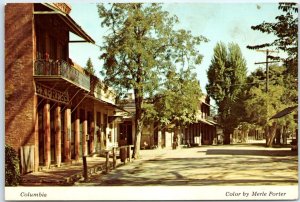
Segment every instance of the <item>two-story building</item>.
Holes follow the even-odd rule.
[[[191,145],[206,145],[217,144],[217,124],[210,115],[210,98],[207,96],[203,96],[201,99],[199,104],[199,108],[197,116],[197,121],[194,123],[189,124],[184,130],[183,133],[183,138],[182,143],[185,144],[193,146]]]
[[[197,117],[197,121],[188,125],[184,127],[177,127],[173,124],[164,127],[160,127],[158,123],[145,123],[142,133],[140,144],[141,148],[170,148],[174,146],[173,144],[176,140],[179,145],[186,145],[193,146],[204,145],[217,144],[217,124],[210,115],[210,100],[208,96],[204,96],[200,99],[199,106]],[[123,107],[129,112],[125,117],[123,114],[123,122],[119,126],[119,137],[122,142],[124,139],[127,144],[133,144],[135,137],[135,126],[134,119],[135,109],[134,98],[132,94],[128,94],[126,99],[126,103]]]
[[[61,3],[14,3],[6,5],[5,10],[5,143],[13,147],[20,155],[22,173],[37,171],[42,168],[48,169],[52,166],[58,166],[78,160],[84,155],[91,155],[98,152],[106,147],[108,142],[116,142],[118,130],[115,114],[116,107],[114,91],[106,86],[96,77],[85,72],[83,68],[79,66],[69,58],[69,43],[96,43],[70,16],[71,7],[67,4]],[[72,41],[69,36],[72,32],[83,40]]]

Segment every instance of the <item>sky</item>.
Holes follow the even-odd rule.
[[[205,86],[208,82],[207,77],[207,70],[211,62],[213,55],[213,50],[216,44],[221,41],[227,44],[233,42],[239,44],[243,55],[247,63],[248,74],[260,66],[253,64],[256,62],[264,62],[266,57],[265,53],[247,49],[246,45],[255,45],[268,42],[272,42],[275,39],[273,35],[267,34],[252,30],[251,26],[259,24],[263,22],[275,22],[275,17],[281,13],[278,9],[278,3],[274,2],[262,3],[257,2],[249,3],[199,3],[191,2],[189,3],[167,3],[163,4],[163,9],[167,11],[172,15],[176,15],[179,19],[179,23],[175,28],[182,28],[191,31],[194,36],[202,35],[209,39],[209,42],[200,44],[200,52],[204,57],[202,62],[196,69],[197,77],[199,81],[203,92],[206,93]],[[98,59],[101,54],[99,46],[103,45],[103,37],[107,34],[106,29],[101,27],[101,20],[98,15],[96,3],[71,3],[72,10],[70,15],[96,42],[98,46],[86,43],[70,43],[70,58],[81,66],[85,66],[89,56],[98,74],[102,66],[103,62]],[[72,35],[71,38],[76,39],[76,36]],[[278,55],[278,52],[272,55]]]

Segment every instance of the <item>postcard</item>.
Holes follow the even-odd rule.
[[[262,2],[224,2],[180,1],[167,3],[155,2],[76,2],[64,3],[26,2],[5,4],[5,59],[5,200],[40,200],[298,200],[298,3]]]

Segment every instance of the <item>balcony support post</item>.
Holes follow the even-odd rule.
[[[82,141],[83,147],[82,145],[83,153],[82,155],[84,156],[87,156],[87,134],[88,136],[87,129],[87,113],[85,108],[84,110],[83,125],[83,132]]]
[[[44,129],[44,166],[46,166],[46,168],[50,168],[51,158],[51,142],[50,137],[51,139],[50,130],[50,105],[49,100],[46,100],[45,104],[44,105],[43,113]]]
[[[71,110],[69,107],[65,110],[64,121],[64,152],[64,156],[65,162],[70,162],[71,160],[70,144],[71,134]]]
[[[55,110],[55,118],[54,122],[55,126],[55,161],[58,167],[60,167],[61,161],[61,106],[59,105],[58,104]]]
[[[80,136],[80,114],[78,109],[76,109],[75,114],[76,112],[75,117],[76,115],[75,122],[75,132],[74,130],[75,134],[74,132],[75,136],[75,160],[78,161],[79,159],[79,152]]]

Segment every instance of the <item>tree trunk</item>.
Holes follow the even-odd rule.
[[[287,128],[285,125],[283,128],[283,134],[282,132],[283,140],[283,144],[286,145],[287,143]]]
[[[225,128],[224,131],[224,139],[223,144],[230,144],[230,137],[231,131],[230,130]]]
[[[266,143],[266,147],[268,147],[269,141],[269,127],[268,124],[265,128],[264,132],[265,132]]]
[[[282,126],[276,129],[276,139],[275,144],[278,145],[282,144],[281,137],[282,139],[282,135],[283,127]]]
[[[274,139],[276,134],[277,122],[273,122],[271,127],[269,128],[267,136],[268,136],[267,147],[272,147]]]
[[[134,89],[135,99],[135,105],[136,109],[135,118],[135,123],[136,131],[134,144],[134,148],[132,157],[135,159],[138,159],[139,157],[140,145],[142,132],[143,126],[143,113],[142,108],[143,98],[141,95],[139,90],[138,89]]]
[[[172,147],[173,149],[177,149],[178,143],[178,138],[179,140],[178,135],[179,137],[178,132],[178,127],[175,127],[174,129],[173,142]]]

